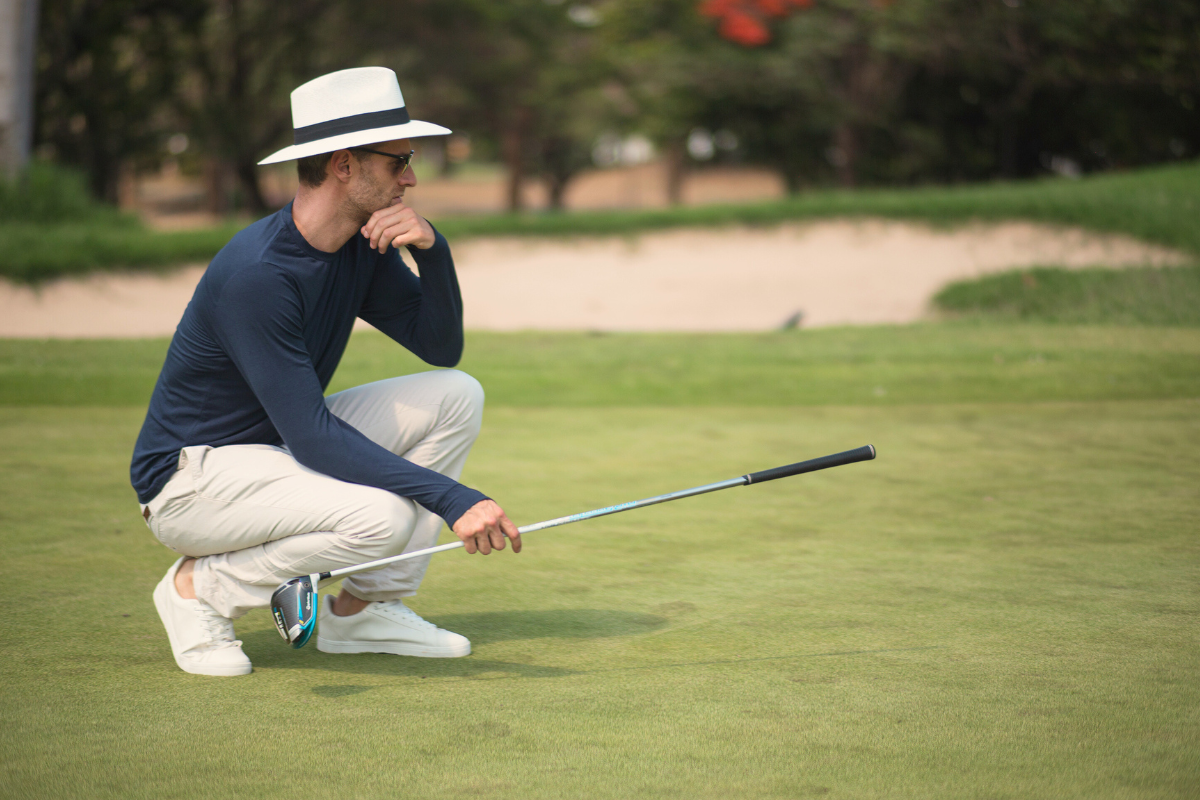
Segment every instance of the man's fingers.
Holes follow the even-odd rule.
[[[515,524],[511,522],[507,516],[502,514],[500,520],[500,525],[503,532],[513,543],[513,553],[520,553],[522,546],[519,530]]]
[[[372,249],[378,249],[382,243],[385,251],[387,245],[399,234],[411,230],[416,223],[416,213],[401,203],[375,212],[362,228],[362,234],[369,239]]]
[[[371,245],[373,249],[378,249],[382,252],[386,251],[387,246],[395,239],[411,231],[412,225],[405,221],[398,223],[394,223],[379,227],[371,236]]]
[[[419,237],[419,231],[410,230],[391,238],[390,245],[398,250],[402,246],[410,244],[416,241]]]
[[[505,538],[499,526],[489,527],[489,536],[491,543],[492,549],[497,550],[503,550],[505,547]]]
[[[514,552],[520,552],[521,542],[519,529],[515,526],[500,507],[491,500],[482,500],[466,512],[453,527],[469,554],[477,553],[488,555],[494,550],[502,550],[506,548],[505,538],[512,539]]]

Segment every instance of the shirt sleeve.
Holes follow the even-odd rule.
[[[372,280],[359,313],[360,317],[431,365],[451,368],[459,362],[463,349],[463,307],[455,269],[448,244],[442,235],[435,231],[435,244],[425,251],[412,246],[408,249],[420,272],[419,278],[405,265],[396,249],[390,248],[375,269]]]
[[[465,511],[486,496],[432,470],[416,465],[388,451],[330,412],[326,406],[322,388],[303,339],[303,310],[300,292],[287,274],[269,264],[260,264],[233,277],[223,287],[215,305],[213,330],[296,460],[304,466],[340,480],[384,489],[409,498],[443,518],[452,527]]]

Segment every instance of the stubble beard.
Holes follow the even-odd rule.
[[[379,182],[371,172],[361,168],[359,175],[359,180],[352,184],[346,202],[346,208],[347,216],[355,220],[360,227],[366,223],[375,212],[387,207],[391,200],[390,190]]]

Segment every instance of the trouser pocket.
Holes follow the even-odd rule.
[[[201,479],[204,456],[214,448],[210,446],[192,446],[181,449],[176,471],[156,497],[147,504],[150,515],[148,522],[150,529],[159,542],[175,552],[186,555],[179,545],[179,538],[186,533],[181,525],[187,517],[187,508],[196,498],[198,485]]]

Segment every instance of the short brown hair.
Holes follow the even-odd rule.
[[[319,187],[325,180],[327,168],[334,152],[330,152],[297,159],[297,170],[300,183],[311,188]],[[351,149],[350,152],[356,161],[360,160],[360,156]]]
[[[301,158],[296,161],[299,182],[303,185],[312,188],[318,187],[325,181],[326,171],[333,153],[323,153]]]

